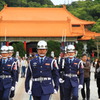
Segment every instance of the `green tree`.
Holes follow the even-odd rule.
[[[14,56],[15,56],[17,51],[19,51],[19,55],[22,57],[25,56],[26,52],[24,49],[24,46],[22,42],[17,42],[19,43],[15,43],[12,45],[14,48]]]
[[[81,57],[83,53],[83,43],[84,42],[80,41],[76,44],[76,47],[75,45],[77,52],[78,50],[78,55],[76,56]]]
[[[88,46],[87,51],[90,56],[91,56],[93,50],[96,50],[95,41],[91,39],[92,40],[87,41],[87,48]]]
[[[0,9],[1,11],[6,3],[2,0],[0,0]]]
[[[92,31],[100,33],[100,18],[99,18],[94,26],[93,25]]]
[[[56,57],[58,57],[60,52],[60,43],[55,41],[51,41],[51,40],[47,42],[48,44],[48,51],[47,55],[50,56],[51,56],[51,51],[54,51]]]
[[[28,1],[28,6],[31,7],[40,7],[42,5],[39,3],[30,1],[29,3]]]

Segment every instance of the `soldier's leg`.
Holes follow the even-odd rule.
[[[64,94],[65,98],[64,96],[65,99],[63,100],[71,100],[71,96],[72,92],[71,94],[72,90],[71,92],[71,87],[67,88],[64,88]]]
[[[9,100],[10,96],[10,88],[6,89],[5,88],[3,95],[3,100]]]
[[[41,100],[50,100],[50,94],[46,94],[48,95],[43,95],[41,96]]]
[[[3,94],[3,90],[0,90],[0,100],[2,100]]]
[[[10,98],[13,98],[15,94],[15,90],[13,91],[11,91],[10,96]]]
[[[64,85],[63,84],[64,83],[60,84],[60,100],[64,100]]]
[[[41,100],[41,97],[39,96],[40,97],[36,96],[33,96],[33,100]]]
[[[78,100],[78,87],[73,87],[72,90],[72,100]]]

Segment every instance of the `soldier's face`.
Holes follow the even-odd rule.
[[[38,49],[38,53],[40,57],[44,57],[46,55],[47,51],[47,49]]]
[[[68,54],[69,58],[73,58],[75,54],[75,52],[68,52]]]
[[[8,57],[9,54],[7,53],[2,53],[2,55],[1,53],[2,57]]]
[[[14,54],[11,52],[9,52],[9,56],[12,56]]]

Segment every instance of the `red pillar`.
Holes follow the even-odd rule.
[[[9,42],[7,40],[6,45],[7,46],[9,46]]]
[[[33,53],[32,52],[32,48],[29,48],[29,54]]]
[[[26,41],[24,41],[24,49],[26,52]]]

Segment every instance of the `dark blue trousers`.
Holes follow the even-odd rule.
[[[6,88],[8,89],[0,90],[0,100],[9,100],[10,92],[10,88]]]
[[[64,84],[62,83],[60,83],[60,100],[65,100],[64,97]]]
[[[71,87],[71,86],[67,88],[64,88],[64,92],[65,94],[64,93],[65,99],[63,100],[78,100],[78,87]]]
[[[50,98],[50,94],[46,94],[48,95],[37,96],[33,96],[33,99],[36,100],[49,100]]]

